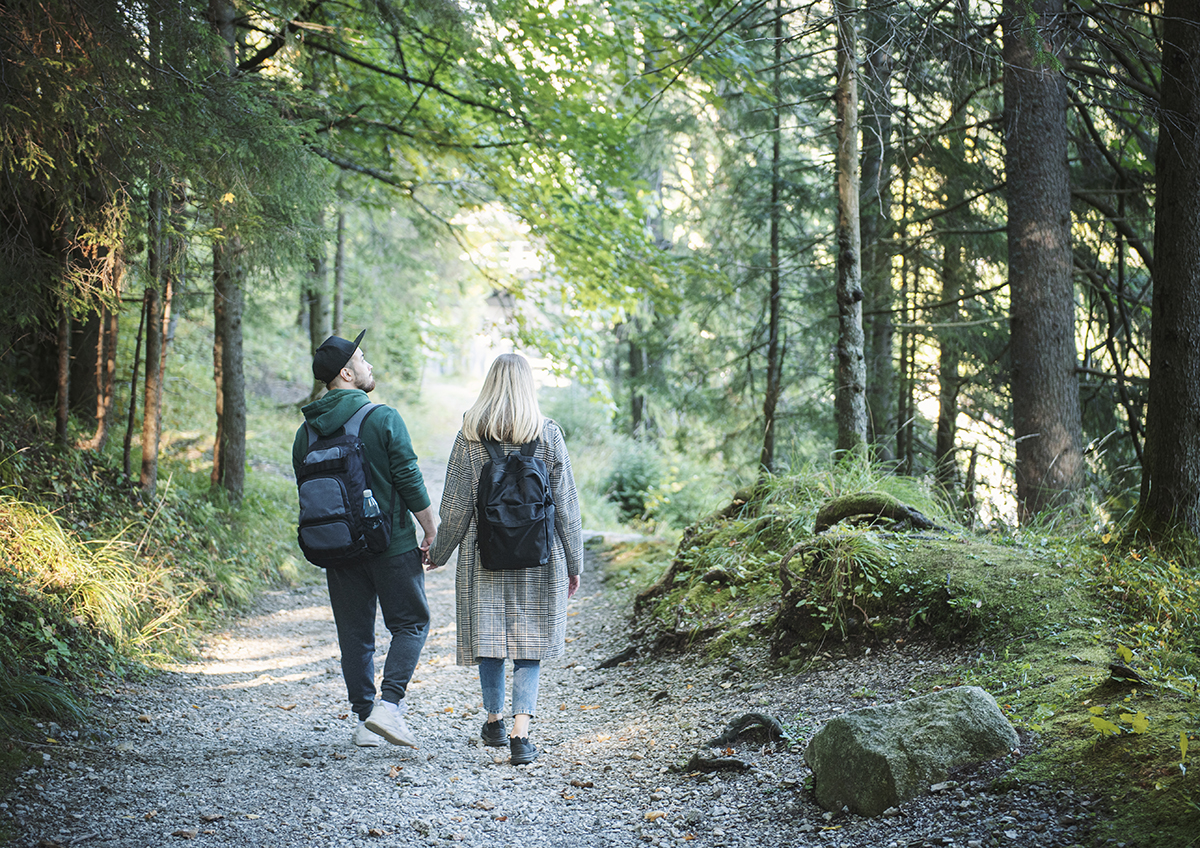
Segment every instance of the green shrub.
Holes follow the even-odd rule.
[[[544,415],[552,419],[561,427],[570,449],[607,443],[614,435],[611,431],[611,406],[579,384],[573,383],[564,387],[550,387],[542,389],[539,395],[539,405]]]
[[[1179,557],[1168,558],[1154,547],[1104,554],[1095,568],[1095,588],[1118,616],[1127,641],[1141,649],[1166,654],[1182,652],[1200,655],[1200,567]]]
[[[617,505],[621,519],[625,521],[637,521],[648,517],[648,499],[661,482],[662,466],[656,450],[652,445],[624,438],[618,445],[613,457],[613,465],[605,486],[606,496]]]
[[[82,705],[69,688],[60,681],[49,676],[35,673],[10,672],[4,665],[0,663],[0,733],[10,737],[32,736],[31,721],[38,719],[49,719],[65,724],[76,724],[82,721],[84,714]]]

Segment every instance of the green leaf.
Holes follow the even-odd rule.
[[[1137,714],[1121,713],[1120,720],[1130,725],[1133,732],[1137,734],[1144,734],[1148,730],[1149,724],[1149,718],[1144,712],[1140,711]]]

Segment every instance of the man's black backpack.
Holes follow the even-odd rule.
[[[309,563],[326,568],[346,565],[386,550],[390,542],[392,527],[390,504],[380,515],[371,518],[364,516],[364,490],[372,487],[359,433],[367,416],[382,404],[368,403],[361,407],[345,424],[338,433],[322,437],[305,421],[310,444],[298,473],[299,512],[298,533],[299,544]]]
[[[482,568],[490,571],[513,570],[534,567],[549,562],[555,525],[555,509],[546,464],[534,454],[539,442],[535,440],[506,456],[499,445],[483,440],[491,458],[482,468],[479,480],[477,502],[477,538]]]

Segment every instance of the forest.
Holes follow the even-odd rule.
[[[705,456],[742,478],[799,466],[830,451],[867,455],[905,475],[931,475],[967,516],[1010,523],[1088,501],[1098,521],[1169,535],[1200,530],[1196,374],[1196,32],[1190,4],[980,3],[498,3],[472,7],[436,2],[351,4],[14,3],[4,9],[3,226],[3,360],[8,381],[54,409],[59,440],[95,452],[121,427],[117,396],[137,382],[141,491],[155,493],[164,385],[172,380],[172,335],[181,316],[207,322],[213,340],[213,483],[237,499],[245,489],[246,329],[287,299],[313,346],[345,326],[373,325],[388,338],[389,355],[416,374],[424,357],[457,357],[482,319],[463,310],[490,294],[505,310],[500,332],[548,358],[557,372],[609,407],[612,425],[639,441]]]
[[[308,365],[322,339],[366,330],[375,369],[414,402],[440,380],[468,379],[496,346],[526,351],[546,377],[545,408],[593,458],[581,461],[581,480],[594,489],[591,523],[674,535],[741,496],[827,469],[922,489],[947,522],[988,535],[1059,532],[1109,544],[1104,562],[1125,561],[1149,589],[1185,592],[1173,624],[1194,621],[1200,528],[1200,7],[1188,0],[814,0],[343,0],[11,0],[0,6],[0,462],[4,570],[19,574],[28,500],[90,543],[132,535],[137,553],[188,549],[215,562],[178,584],[168,608],[111,627],[153,655],[192,604],[235,609],[261,580],[289,579],[296,566],[285,454],[290,435],[264,421],[299,420],[298,405],[319,394]]]

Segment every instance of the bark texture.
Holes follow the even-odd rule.
[[[304,289],[304,297],[307,309],[310,340],[310,353],[315,355],[317,349],[333,332],[333,327],[326,246],[323,242],[311,249],[309,256],[309,266]],[[316,399],[325,386],[314,378],[310,399]],[[316,229],[323,230],[325,221],[323,213],[319,213],[313,223]]]
[[[246,418],[242,320],[244,309],[244,285],[243,246],[236,233],[226,229],[224,238],[213,244],[213,278],[216,321],[214,328],[218,346],[214,347],[214,367],[219,370],[217,401],[217,438],[214,444],[213,484],[224,488],[232,501],[239,502],[244,493],[246,448]]]
[[[92,436],[78,446],[85,450],[101,450],[107,442],[114,405],[117,348],[119,325],[118,313],[103,306],[99,311],[97,323],[97,336],[95,341],[93,369],[95,422],[96,426]]]
[[[869,437],[876,457],[886,462],[895,459],[896,412],[893,340],[894,340],[892,266],[893,250],[889,242],[892,198],[887,168],[891,151],[893,57],[889,46],[894,35],[888,6],[875,0],[865,10],[866,21],[862,93],[863,113],[860,118],[862,129],[862,164],[860,221],[866,385]]]
[[[768,473],[774,470],[776,434],[776,412],[781,386],[780,335],[781,302],[780,245],[781,210],[780,205],[781,125],[780,85],[782,61],[783,13],[777,1],[774,29],[774,64],[773,93],[776,105],[773,110],[773,130],[771,172],[770,245],[768,344],[766,370],[766,386],[763,409],[764,428],[760,464],[761,470]]]
[[[244,246],[235,226],[235,210],[223,200],[218,200],[218,207],[214,212],[214,223],[218,232],[213,241],[214,335],[214,378],[217,390],[216,410],[217,420],[213,454],[212,484],[224,489],[232,502],[239,502],[244,494],[246,447],[246,419],[242,324],[244,305]],[[236,72],[236,35],[235,24],[236,10],[230,0],[210,0],[209,9],[210,18],[226,49],[226,63],[230,75]]]
[[[162,293],[167,248],[164,234],[165,192],[161,189],[151,190],[148,223],[148,260],[149,280],[145,292],[146,338],[142,441],[142,459],[139,484],[144,499],[148,501],[155,496],[161,423],[162,379],[162,362],[164,331],[164,300]]]
[[[55,410],[56,436],[59,442],[65,445],[68,440],[68,432],[70,397],[71,327],[73,323],[68,309],[65,305],[59,307],[56,335],[56,399]]]
[[[858,99],[855,16],[854,5],[846,0],[835,2],[837,29],[837,85],[835,96],[837,115],[837,184],[838,206],[837,239],[838,244],[836,297],[839,321],[835,374],[835,415],[837,431],[837,451],[843,455],[862,452],[867,444],[867,416],[865,394],[864,334],[862,321],[861,240],[859,214]]]
[[[1157,186],[1150,380],[1141,496],[1136,521],[1160,534],[1183,530],[1200,537],[1200,6],[1190,0],[1168,0],[1164,10],[1162,91],[1159,138],[1156,161]]]
[[[1007,194],[1013,413],[1016,444],[1016,478],[1019,515],[1023,524],[1043,510],[1067,502],[1080,480],[1082,464],[1082,431],[1077,372],[1066,115],[1067,93],[1062,74],[1051,62],[1062,42],[1063,0],[1006,0],[1004,19],[1004,115]]]

